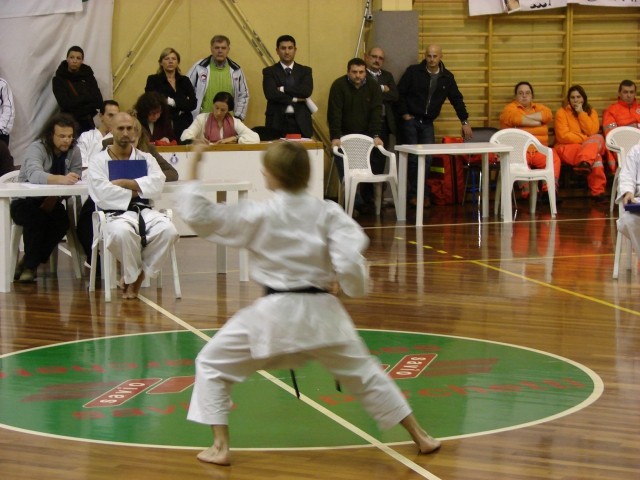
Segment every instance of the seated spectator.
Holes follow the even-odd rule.
[[[156,74],[148,76],[146,85],[145,92],[149,92],[153,91],[161,94],[166,97],[175,138],[179,139],[183,131],[192,123],[193,119],[191,111],[196,108],[197,102],[194,89],[188,77],[181,74],[180,67],[180,55],[174,48],[166,48],[161,53],[158,61],[159,68]]]
[[[534,93],[532,85],[528,82],[519,82],[514,89],[515,99],[504,108],[500,116],[500,128],[519,128],[535,136],[543,145],[548,146],[548,125],[553,117],[551,110],[544,105],[533,101]],[[546,156],[532,148],[527,154],[527,162],[530,168],[535,169],[546,168]],[[554,176],[557,184],[560,174],[561,163],[557,153],[553,150]],[[522,182],[522,198],[529,198],[529,182]],[[543,187],[543,192],[547,191],[546,183]]]
[[[575,173],[587,175],[591,198],[598,203],[607,202],[608,198],[605,191],[607,182],[602,158],[606,155],[605,139],[598,133],[600,125],[597,112],[590,106],[585,90],[579,85],[573,85],[568,91],[565,106],[556,112],[555,121],[555,134],[556,142],[554,148],[563,164],[573,167]]]
[[[167,182],[177,181],[179,176],[178,172],[176,170],[158,151],[150,141],[139,120],[134,117],[134,146],[139,150],[151,154],[156,160],[162,171],[165,175]],[[103,141],[103,146],[106,142],[109,145],[113,144],[113,138]]]
[[[144,94],[139,97],[134,107],[137,117],[152,143],[168,145],[176,141],[176,137],[172,128],[166,98],[161,94],[152,91]]]
[[[83,169],[87,169],[89,160],[93,155],[103,149],[102,140],[111,137],[111,123],[114,116],[120,111],[118,102],[111,100],[105,100],[101,106],[99,115],[100,121],[100,125],[96,128],[82,133],[78,139],[77,144],[82,156],[82,165]]]
[[[93,118],[102,105],[103,98],[91,67],[83,63],[85,55],[81,47],[73,46],[67,51],[67,58],[61,62],[52,81],[53,92],[62,112],[71,114],[78,124],[77,135],[95,128]]]
[[[162,263],[172,245],[178,238],[178,233],[172,222],[163,214],[152,208],[152,200],[160,196],[164,187],[165,177],[156,161],[150,154],[142,152],[134,147],[135,134],[133,117],[125,113],[120,113],[114,118],[113,129],[113,144],[92,158],[88,170],[89,192],[96,205],[107,212],[107,230],[105,239],[106,247],[121,262],[123,269],[123,298],[132,299],[137,297],[139,289],[145,277],[155,278],[159,273]],[[135,179],[110,179],[108,163],[112,160],[146,160],[147,174]]]
[[[618,190],[616,201],[625,205],[629,203],[637,203],[636,199],[640,197],[640,145],[634,145],[627,154],[624,162],[621,166],[619,177]],[[627,236],[632,241],[634,252],[640,252],[640,217],[637,213],[631,212],[623,211],[620,217],[617,221],[617,228],[619,232]]]
[[[637,102],[636,97],[636,84],[630,80],[624,80],[619,84],[618,95],[618,101],[608,107],[603,114],[603,131],[606,136],[614,128],[621,126],[628,126],[640,128],[640,107]]]
[[[0,176],[15,170],[13,158],[7,145],[5,142],[0,140]]]
[[[229,92],[219,92],[214,96],[212,113],[207,113],[199,114],[189,128],[184,131],[182,135],[181,140],[189,143],[195,140],[205,140],[212,144],[252,144],[259,143],[260,139],[258,134],[249,128],[239,119],[232,116],[230,112],[234,110],[234,98]]]
[[[175,169],[157,150],[149,141],[138,119],[134,117],[134,139],[133,143],[136,148],[143,152],[150,153],[156,160],[168,182],[177,181],[179,176],[178,172]],[[92,215],[95,210],[95,203],[89,196],[82,206],[77,223],[77,235],[80,242],[87,257],[87,262],[90,263],[91,252],[93,240],[93,230]],[[113,144],[113,136],[111,135],[103,139],[101,145],[101,149],[94,153],[98,153]]]
[[[14,222],[23,227],[24,254],[16,269],[14,280],[24,283],[35,282],[38,265],[48,261],[51,254],[65,235],[69,227],[69,219],[61,197],[52,196],[48,197],[35,197],[17,198],[12,201],[10,208],[11,216]],[[19,174],[18,181],[36,184],[50,184],[71,185],[80,181],[82,170],[82,162],[80,152],[75,143],[76,121],[69,115],[60,113],[53,116],[45,125],[39,138],[28,147]]]
[[[618,101],[608,107],[603,113],[602,125],[605,138],[612,129],[621,126],[627,126],[635,128],[640,128],[640,107],[637,102],[636,97],[636,84],[630,80],[624,80],[619,84],[618,93]],[[616,172],[617,166],[617,157],[613,152],[607,151],[607,162],[609,169],[612,174]]]

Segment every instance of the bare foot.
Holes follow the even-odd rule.
[[[418,438],[414,438],[414,442],[418,445],[420,453],[427,454],[438,450],[441,446],[441,442],[437,439],[436,439],[425,433]]]
[[[433,452],[437,450],[441,447],[441,443],[439,440],[432,437],[420,426],[413,414],[411,414],[401,421],[401,425],[407,430],[418,447],[420,452],[421,453],[425,454]]]
[[[228,449],[223,449],[214,445],[204,450],[197,455],[197,458],[201,461],[218,465],[225,466],[230,466],[230,454]]]
[[[128,299],[133,299],[137,298],[139,290],[143,281],[145,277],[144,271],[142,271],[137,279],[134,283],[130,284],[125,284],[124,295],[123,293],[123,298]]]

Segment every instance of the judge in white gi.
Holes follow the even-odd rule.
[[[368,270],[362,253],[368,245],[368,239],[358,224],[334,202],[317,199],[306,192],[310,171],[310,163],[305,148],[291,142],[279,142],[269,147],[263,158],[265,183],[276,194],[264,203],[246,201],[231,205],[214,204],[206,198],[197,182],[190,182],[177,197],[179,213],[198,235],[217,243],[249,250],[252,279],[265,287],[265,294],[252,305],[237,312],[215,335],[201,351],[196,360],[196,378],[187,419],[211,426],[214,438],[212,446],[197,455],[201,461],[222,465],[230,464],[228,417],[231,406],[231,386],[244,380],[257,370],[278,367],[293,367],[307,360],[316,360],[329,370],[347,391],[357,397],[383,430],[400,423],[408,431],[423,454],[439,449],[440,442],[427,434],[420,426],[397,385],[384,372],[357,333],[350,317],[333,292],[339,287],[349,296],[362,296],[367,293]]]
[[[640,143],[629,149],[620,171],[618,187],[618,196],[616,201],[620,202],[624,205],[631,203],[640,203]],[[640,215],[639,210],[635,212],[630,212],[624,211],[617,221],[617,228],[619,232],[627,236],[631,240],[635,252],[640,252]]]
[[[107,212],[107,229],[105,239],[106,246],[110,251],[123,265],[124,298],[136,298],[141,284],[145,277],[155,278],[158,274],[162,263],[171,246],[178,238],[178,233],[172,222],[163,214],[152,209],[152,201],[161,195],[166,177],[152,155],[136,149],[134,143],[136,139],[133,119],[128,113],[119,113],[114,117],[112,126],[113,144],[90,159],[88,171],[89,192],[97,207]],[[146,160],[147,175],[133,179],[119,179],[109,180],[109,163],[113,160]]]

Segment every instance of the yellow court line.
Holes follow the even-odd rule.
[[[556,286],[546,282],[538,280],[497,267],[478,261],[471,261],[469,262],[482,267],[490,269],[524,280],[567,294],[602,305],[631,314],[636,316],[640,316],[640,312],[623,307],[594,297],[576,292],[571,290]]]
[[[424,265],[431,265],[439,263],[469,263],[500,272],[521,279],[567,294],[586,300],[623,312],[631,314],[636,316],[640,316],[640,312],[603,300],[560,287],[519,274],[514,273],[504,269],[490,265],[483,262],[502,261],[513,261],[517,262],[529,260],[540,260],[550,257],[531,257],[503,259],[470,260],[458,255],[450,254],[457,261],[447,260],[439,260],[423,262],[419,262]],[[571,255],[552,257],[550,258],[557,259],[594,257],[610,256],[614,254],[589,254],[585,255]],[[398,240],[406,240],[409,244],[418,246],[418,242],[411,240],[407,240],[402,237],[393,237]],[[376,263],[372,262],[370,267],[380,267],[392,264]],[[418,262],[403,262],[402,265],[417,265]],[[446,254],[450,253],[443,250],[436,250],[437,253]],[[421,245],[425,249],[433,249],[433,246]]]
[[[385,444],[356,426],[316,402],[302,393],[300,393],[299,399],[320,413],[326,416],[380,450],[421,476],[429,480],[441,480],[441,479],[411,460],[400,454]],[[138,298],[148,305],[189,331],[201,338],[207,341],[211,339],[208,335],[173,314],[142,295],[138,295]],[[296,391],[291,387],[276,377],[263,370],[260,370],[256,372],[295,397]]]
[[[417,226],[413,224],[409,224],[399,225],[401,224],[381,226],[383,225],[360,226],[364,230],[379,230],[398,229],[398,228],[415,230],[416,229],[426,229],[446,227],[472,227],[496,225],[504,225],[503,221],[493,220],[495,221],[489,221],[477,222],[477,221],[457,223],[436,223]],[[597,218],[582,218],[552,219],[524,220],[518,220],[517,224],[531,224],[536,223],[540,224],[552,222],[561,223],[592,221],[596,221],[607,220],[609,224],[614,222],[618,219],[615,217],[601,217]]]

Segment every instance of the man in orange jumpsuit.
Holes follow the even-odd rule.
[[[618,101],[607,108],[603,114],[603,131],[605,138],[612,129],[621,126],[628,126],[640,128],[640,107],[636,100],[636,84],[630,80],[624,80],[619,84],[618,95]],[[608,165],[612,173],[616,172],[617,164],[614,154],[609,151],[608,160]]]
[[[500,128],[518,128],[524,130],[533,135],[544,145],[548,146],[548,124],[553,117],[551,110],[543,104],[533,103],[533,88],[529,82],[519,82],[514,89],[515,99],[504,108],[500,116]],[[527,152],[527,164],[534,169],[546,168],[546,156],[533,148]],[[561,162],[556,152],[553,149],[554,175],[557,185],[560,174]],[[528,197],[528,182],[524,182],[522,192],[524,198]],[[547,188],[546,184],[542,187],[545,193]]]
[[[603,131],[605,136],[614,128],[621,126],[630,126],[640,128],[640,107],[636,100],[636,86],[634,82],[630,80],[624,80],[619,84],[618,95],[618,101],[607,108],[603,115]]]
[[[598,203],[607,202],[606,187],[607,182],[603,162],[603,157],[606,153],[604,137],[598,133],[600,128],[597,111],[590,106],[585,90],[579,85],[573,85],[568,89],[566,105],[555,113],[555,131],[556,143],[554,148],[563,163],[572,167],[574,172],[586,175],[592,199]]]

